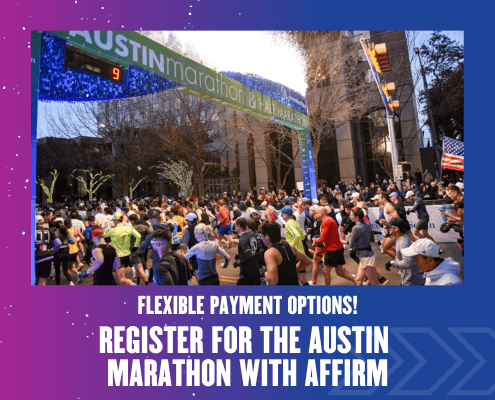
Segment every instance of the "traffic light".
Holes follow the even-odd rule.
[[[377,72],[381,74],[385,72],[391,71],[391,66],[390,61],[385,43],[382,43],[375,46],[375,44],[371,42],[371,46],[369,52],[370,57]]]
[[[383,91],[387,97],[392,96],[396,94],[396,90],[395,83],[393,82],[389,83],[385,82],[384,86],[383,84],[382,87]]]
[[[393,111],[399,108],[399,102],[398,100],[394,100],[389,103],[390,110],[391,109]]]

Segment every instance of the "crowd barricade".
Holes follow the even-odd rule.
[[[443,243],[451,243],[456,242],[460,237],[460,235],[452,229],[446,233],[441,232],[440,228],[442,224],[447,222],[448,218],[443,215],[440,211],[447,211],[454,216],[456,215],[452,204],[446,204],[442,199],[437,202],[442,204],[434,204],[438,201],[428,201],[426,206],[429,216],[428,232],[436,242]],[[382,232],[384,229],[374,222],[379,218],[379,207],[368,207],[368,217],[374,232]],[[418,222],[417,213],[413,212],[408,215],[407,218],[412,229],[412,231]],[[338,208],[334,208],[337,218],[337,222],[341,224],[341,217]],[[410,209],[414,203],[406,204],[405,205],[406,210]],[[258,210],[262,217],[264,219],[264,210]],[[378,239],[382,240],[383,237],[379,234]]]
[[[460,234],[451,229],[448,233],[444,233],[439,230],[442,224],[447,222],[448,218],[443,215],[440,211],[448,211],[451,215],[456,215],[451,205],[441,204],[437,205],[426,205],[426,208],[429,215],[428,234],[437,242],[442,243],[448,243],[455,242],[460,238]],[[379,217],[379,207],[370,207],[368,210],[368,216],[371,224],[374,231],[380,231],[383,229],[375,222]],[[418,222],[417,214],[416,212],[408,214],[407,218],[412,229],[412,231]],[[412,206],[405,205],[406,210],[411,208]]]

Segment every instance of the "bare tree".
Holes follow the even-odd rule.
[[[77,169],[73,171],[72,177],[77,180],[81,182],[88,194],[90,202],[97,191],[101,185],[102,185],[114,175],[110,174],[104,176],[102,172],[96,172],[91,168],[87,169]],[[79,173],[83,172],[86,176],[78,175],[73,175],[77,172]]]
[[[139,103],[135,98],[115,101],[74,103],[69,103],[63,107],[54,107],[47,112],[47,124],[50,135],[60,138],[70,139],[73,144],[80,146],[79,157],[80,167],[97,169],[109,174],[114,174],[113,187],[123,195],[129,193],[129,184],[132,178],[138,180],[147,175],[148,168],[157,164],[158,156],[153,147],[153,138],[150,133],[139,129],[144,124],[139,120],[141,113],[138,107]],[[84,147],[79,145],[84,142]]]
[[[154,139],[153,148],[161,157],[162,161],[169,160],[178,162],[182,161],[191,168],[197,181],[198,195],[203,196],[205,192],[205,180],[209,173],[213,171],[216,163],[204,163],[213,153],[219,160],[224,152],[235,147],[234,138],[238,129],[234,127],[227,127],[228,122],[225,116],[225,108],[217,103],[189,95],[179,90],[170,90],[140,99],[139,98],[142,128],[153,134]]]
[[[323,143],[335,135],[335,130],[361,116],[365,111],[370,102],[372,95],[371,88],[361,65],[358,50],[358,43],[347,35],[345,31],[309,31],[299,32],[293,31],[283,35],[286,39],[292,42],[299,50],[305,60],[306,68],[306,79],[308,87],[306,95],[316,177],[318,181],[318,160],[325,155],[320,153]]]
[[[188,164],[183,161],[176,162],[174,161],[169,161],[163,163],[158,166],[158,168],[163,170],[158,174],[163,174],[176,184],[178,188],[183,190],[184,198],[189,198],[193,191],[193,170]]]
[[[53,176],[52,177],[50,188],[47,185],[41,178],[36,181],[40,185],[47,196],[47,200],[48,204],[53,202],[53,198],[55,183],[59,175],[59,171],[55,170],[49,173]]]
[[[299,146],[294,154],[293,151],[293,143],[297,143],[298,139],[297,132],[285,126],[254,116],[239,112],[232,114],[235,118],[235,122],[240,130],[244,132],[252,146],[255,158],[263,162],[268,170],[268,174],[277,188],[284,188],[291,170],[295,167],[300,167],[300,163],[298,162]],[[248,154],[241,156],[247,158]]]

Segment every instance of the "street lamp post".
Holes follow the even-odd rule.
[[[391,71],[391,67],[389,57],[384,43],[375,46],[373,43],[368,47],[365,39],[361,37],[360,41],[371,69],[381,97],[385,106],[387,117],[387,122],[391,148],[392,175],[394,180],[397,184],[400,192],[402,193],[402,180],[401,165],[399,162],[399,158],[396,140],[394,122],[395,117],[394,110],[400,106],[398,100],[393,101],[391,96],[396,93],[395,83],[385,83],[383,87],[378,74],[385,72]]]
[[[431,104],[426,76],[422,62],[419,48],[414,48],[414,52],[418,55],[418,60],[419,58],[421,72],[423,80],[425,94],[426,98],[428,115],[429,119],[429,123],[433,145],[434,150],[437,162],[437,167],[436,169],[437,177],[440,181],[441,175],[441,155],[440,155],[438,142],[435,124]]]

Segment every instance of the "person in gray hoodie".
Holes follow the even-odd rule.
[[[424,238],[416,241],[409,247],[401,250],[402,256],[414,258],[414,262],[425,276],[425,285],[430,286],[440,286],[463,285],[463,281],[459,276],[461,269],[460,264],[449,258],[445,259],[441,258],[438,245],[429,239]]]
[[[417,265],[414,264],[413,257],[407,257],[402,255],[401,250],[405,249],[412,245],[412,241],[405,234],[408,228],[408,224],[403,220],[399,218],[392,218],[389,222],[385,222],[383,225],[390,228],[390,233],[395,239],[395,249],[396,255],[395,260],[389,261],[386,263],[385,268],[389,271],[392,266],[399,269],[400,271],[403,286],[416,285],[422,286],[425,282],[422,274]]]

